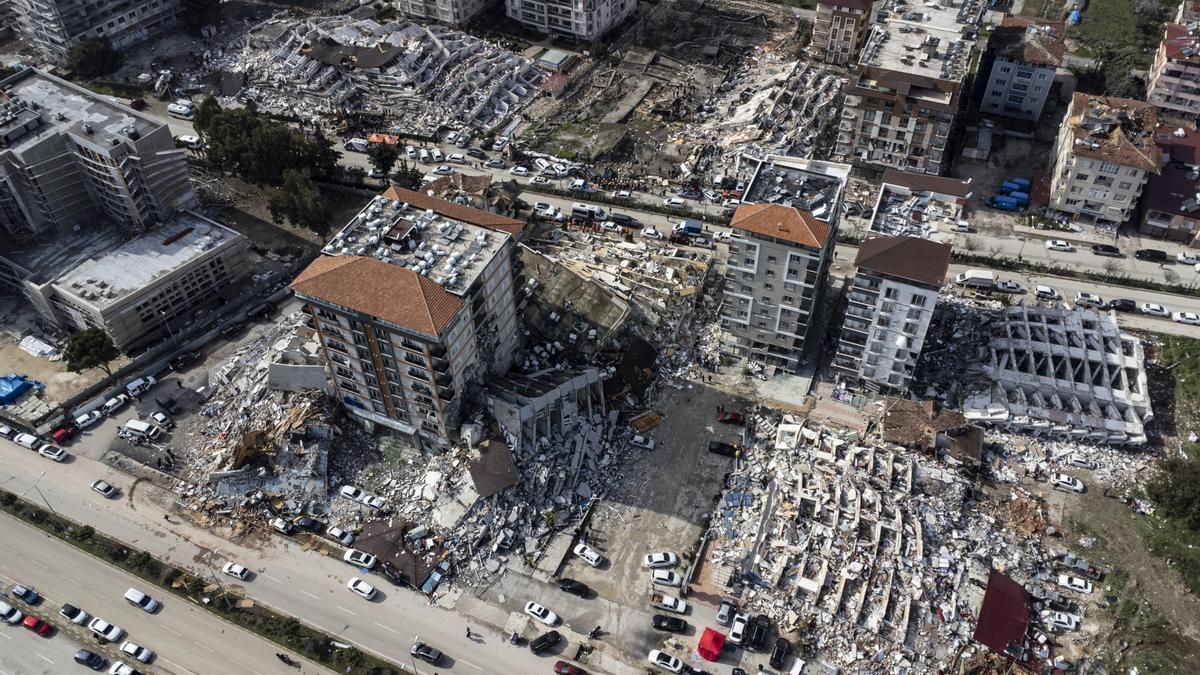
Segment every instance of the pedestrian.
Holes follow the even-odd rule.
[[[165,521],[170,522],[170,519],[168,515],[164,513],[163,517]]]

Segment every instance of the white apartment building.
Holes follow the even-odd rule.
[[[28,67],[5,79],[0,97],[0,230],[16,241],[69,232],[97,222],[117,223],[132,233],[142,232],[155,223],[170,218],[176,211],[198,203],[188,179],[185,152],[177,148],[166,124],[61,79]]]
[[[460,26],[475,17],[478,13],[492,4],[489,0],[396,0],[395,7],[406,17],[427,22],[436,22],[452,26]]]
[[[61,65],[67,63],[70,50],[83,38],[106,39],[113,48],[122,49],[150,38],[174,27],[180,7],[179,0],[100,0],[96,2],[84,2],[80,0],[10,0],[15,17],[17,34],[49,61]]]
[[[1050,208],[1073,215],[1077,220],[1099,224],[1118,225],[1127,221],[1136,213],[1138,201],[1150,174],[1160,173],[1161,151],[1155,141],[1156,111],[1153,105],[1135,100],[1097,96],[1076,92],[1056,141],[1054,171],[1051,178]]]
[[[861,388],[876,393],[903,393],[910,384],[950,261],[951,245],[909,236],[876,236],[862,242],[855,262],[858,269],[848,292],[847,306],[835,358],[832,363],[833,370],[850,388]]]
[[[989,36],[987,58],[991,58],[991,66],[980,105],[982,112],[1032,121],[1038,121],[1053,84],[1057,67],[1061,65],[1064,51],[1062,22],[1043,22],[1019,16],[1007,16]]]
[[[637,0],[506,0],[506,15],[527,27],[547,35],[556,35],[582,42],[592,42],[600,38],[611,29],[636,12]]]
[[[1188,25],[1168,24],[1165,29],[1165,33],[1150,70],[1147,101],[1165,110],[1191,115],[1200,114],[1200,38],[1196,35],[1200,27],[1200,22],[1194,22]]]

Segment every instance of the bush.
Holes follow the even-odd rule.
[[[95,531],[93,527],[86,525],[74,532],[74,538],[79,541],[87,541],[93,537],[95,533]]]
[[[118,69],[122,63],[123,59],[122,55],[110,46],[107,40],[103,40],[92,38],[84,38],[79,41],[69,54],[70,69],[78,76],[87,78],[110,74]]]
[[[15,504],[17,500],[17,496],[14,494],[7,491],[0,493],[0,505],[7,507],[11,507]]]

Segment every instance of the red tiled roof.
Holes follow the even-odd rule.
[[[1027,631],[1030,617],[1030,605],[1028,595],[1024,588],[1003,573],[993,569],[990,574],[986,591],[973,637],[974,640],[986,646],[998,654],[1005,654],[1009,644],[1022,642]]]
[[[883,274],[939,288],[944,283],[951,256],[951,245],[917,237],[901,236],[879,236],[868,238],[861,243],[855,262],[857,266]]]
[[[1167,24],[1162,44],[1165,49],[1167,58],[1174,60],[1187,61],[1200,61],[1200,40],[1188,32],[1187,27],[1179,24]],[[1189,49],[1191,53],[1184,54],[1185,49]]]
[[[372,258],[356,256],[322,256],[316,259],[297,276],[289,286],[297,293],[324,300],[432,336],[439,336],[463,305],[462,301],[432,280],[413,271]]]
[[[825,246],[830,232],[829,225],[817,219],[809,213],[795,208],[776,204],[741,204],[734,213],[731,223],[733,227],[784,240],[812,248],[821,249]]]
[[[1015,61],[1037,65],[1058,66],[1062,63],[1064,51],[1063,37],[1065,36],[1063,22],[1051,22],[1037,21],[1024,17],[1006,17],[990,36],[988,42],[988,48],[992,50],[999,56]]]
[[[519,237],[525,227],[525,222],[472,207],[458,204],[419,192],[393,186],[383,193],[384,197],[398,202],[407,203],[416,208],[433,210],[437,214],[498,232],[503,232],[515,238]]]
[[[1070,133],[1073,146],[1070,151],[1075,155],[1157,173],[1161,163],[1161,152],[1151,132],[1159,125],[1155,106],[1145,102],[1131,99],[1093,95],[1076,91],[1073,95],[1068,117],[1064,122]],[[1083,126],[1085,116],[1094,110],[1111,128],[1106,132],[1094,134]],[[1128,115],[1128,124],[1118,123],[1118,114]]]

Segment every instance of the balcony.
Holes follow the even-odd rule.
[[[447,359],[441,358],[435,358],[433,361],[433,366],[435,371],[439,373],[443,373],[448,372],[450,365]]]
[[[435,377],[435,381],[440,385],[444,386],[450,384],[452,381],[452,376],[448,373],[440,373]]]
[[[452,388],[446,387],[439,387],[438,392],[438,398],[445,402],[449,402],[453,400],[455,396],[455,392]]]
[[[419,366],[423,368],[427,365],[424,358],[413,354],[408,352],[406,352],[403,357],[405,362]]]
[[[411,377],[424,382],[430,382],[428,372],[409,367],[407,370],[407,374]]]

